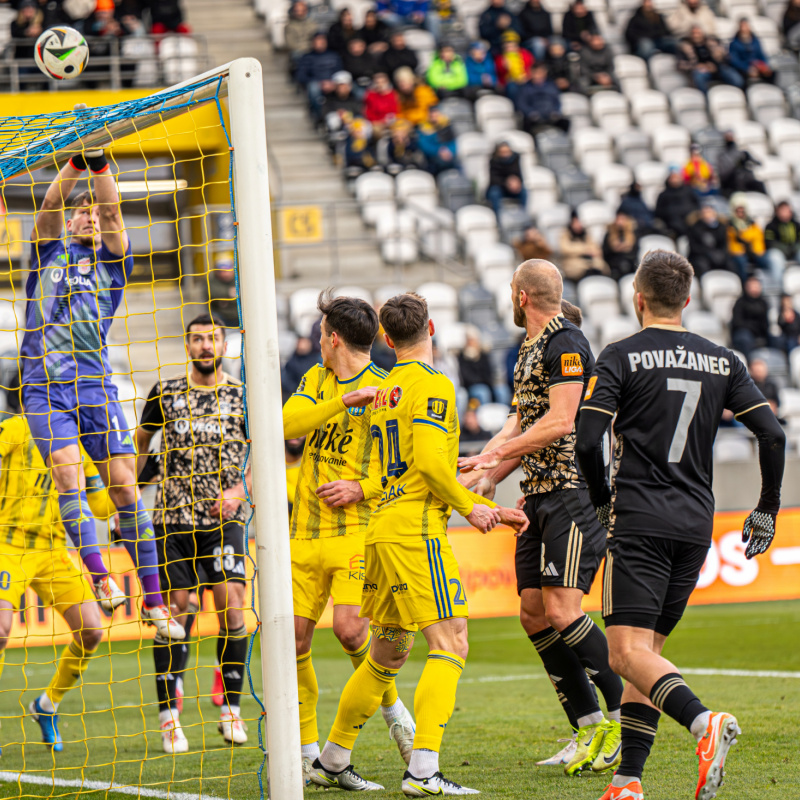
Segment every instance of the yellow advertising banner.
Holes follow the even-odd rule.
[[[749,562],[745,557],[740,529],[748,512],[729,512],[716,514],[712,545],[690,604],[706,604],[794,599],[800,598],[800,509],[787,509],[780,513],[775,542],[766,553]],[[485,536],[471,529],[454,528],[449,531],[449,538],[460,567],[462,580],[469,602],[472,617],[497,617],[518,615],[518,605],[514,567],[515,538],[509,529],[502,527]],[[120,586],[131,599],[115,613],[114,618],[106,617],[106,635],[115,640],[152,639],[154,630],[141,624],[139,617],[140,589],[128,555],[123,548],[110,548],[110,567]],[[9,642],[9,647],[37,646],[67,642],[70,637],[67,627],[61,618],[41,605],[31,589],[26,594],[27,607],[16,614]],[[201,636],[214,636],[218,628],[211,593],[205,591],[195,633]],[[601,572],[584,602],[585,611],[599,610],[601,606]],[[251,599],[248,583],[246,622],[249,630],[255,630],[256,616],[250,609]],[[330,603],[319,624],[328,627],[333,620]],[[252,574],[252,563],[247,562],[248,581]]]

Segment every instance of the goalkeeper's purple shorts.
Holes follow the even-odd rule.
[[[35,385],[23,385],[22,392],[24,411],[35,443],[45,461],[54,452],[80,441],[94,462],[105,461],[111,456],[135,454],[135,449],[123,410],[119,403],[116,386],[109,382],[89,381],[74,383]]]

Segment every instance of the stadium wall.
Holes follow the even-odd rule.
[[[783,509],[779,517],[776,541],[768,552],[751,561],[745,559],[741,531],[747,512],[724,512],[716,514],[712,546],[697,587],[690,602],[695,605],[794,599],[800,598],[800,508]],[[514,569],[515,538],[508,528],[502,527],[485,536],[469,528],[451,528],[449,532],[451,545],[459,562],[462,580],[468,599],[471,616],[476,618],[517,616],[518,608]],[[123,548],[111,547],[109,565],[129,600],[126,605],[117,610],[113,627],[107,615],[105,636],[114,640],[153,638],[152,628],[142,629],[139,620],[139,583]],[[8,647],[66,644],[71,637],[63,620],[41,605],[31,589],[26,595],[27,607],[16,613]],[[197,636],[215,636],[218,628],[212,597],[206,592],[203,598],[203,612],[198,615]],[[585,610],[596,611],[601,609],[601,576],[599,575],[584,604]],[[256,617],[251,613],[249,593],[245,603],[245,620],[250,632],[256,627]],[[332,609],[329,605],[319,625],[325,627],[332,625]],[[251,565],[248,561],[248,594],[250,589]]]

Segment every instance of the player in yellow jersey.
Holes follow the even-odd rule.
[[[415,695],[416,732],[410,762],[402,782],[402,793],[412,797],[478,794],[443,777],[439,770],[438,756],[444,729],[454,709],[457,684],[467,656],[467,599],[445,531],[453,508],[484,534],[501,521],[524,531],[527,521],[522,511],[500,507],[461,486],[456,479],[459,427],[453,383],[431,366],[433,326],[424,299],[412,293],[391,298],[379,312],[387,344],[397,351],[397,364],[378,388],[371,411],[372,457],[368,481],[337,481],[320,488],[318,494],[334,510],[349,503],[375,500],[367,531],[361,616],[370,618],[374,630],[369,655],[345,686],[330,737],[308,776],[317,785],[361,792],[384,788],[357,775],[351,764],[351,753],[361,727],[375,711],[386,688],[391,685],[408,656],[416,631],[421,629],[430,649]]]
[[[293,504],[290,526],[296,649],[301,731],[301,751],[306,781],[312,763],[319,755],[316,709],[319,691],[310,652],[314,630],[331,596],[334,604],[333,631],[356,668],[364,661],[370,645],[369,621],[359,617],[364,577],[364,539],[370,512],[370,501],[364,500],[348,507],[330,508],[315,494],[320,485],[336,480],[359,481],[367,479],[372,447],[370,408],[378,384],[388,375],[370,361],[370,350],[379,328],[377,313],[363,300],[347,297],[332,298],[327,294],[320,295],[322,364],[311,367],[284,407],[284,430],[287,440],[307,435]],[[382,714],[407,764],[410,757],[415,725],[392,683],[386,686],[380,703]]]
[[[58,707],[66,692],[76,684],[102,639],[102,622],[93,591],[81,571],[73,562],[66,548],[66,532],[60,517],[58,493],[34,441],[25,417],[19,413],[18,392],[13,386],[9,393],[9,406],[18,413],[0,423],[0,674],[15,614],[28,587],[32,587],[44,604],[51,606],[65,619],[73,634],[73,640],[63,651],[54,674],[46,690],[29,704],[30,715],[40,726],[44,743],[59,753],[64,748],[58,726]],[[106,519],[116,513],[96,467],[79,444],[86,484],[87,499],[95,517]]]

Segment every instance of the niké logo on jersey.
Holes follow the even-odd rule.
[[[333,422],[321,429],[317,429],[312,433],[310,438],[307,443],[308,447],[334,452],[342,455],[346,454],[348,446],[352,442],[353,437],[348,430],[342,431],[338,430],[338,422]]]
[[[448,401],[441,398],[429,398],[427,406],[427,416],[432,419],[442,422],[445,420],[448,406]]]
[[[583,376],[583,365],[580,355],[576,353],[561,354],[561,364],[562,376]]]

